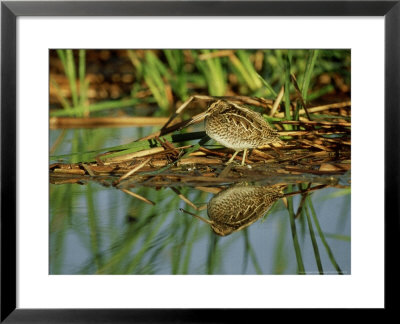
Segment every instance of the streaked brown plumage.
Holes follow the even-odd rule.
[[[243,106],[223,100],[218,100],[212,103],[205,113],[205,130],[208,136],[225,146],[236,151],[228,162],[229,164],[239,151],[244,151],[242,165],[244,164],[245,156],[248,149],[254,148],[268,144],[281,142],[277,131],[270,126],[264,119],[261,114]]]
[[[215,233],[222,236],[225,236],[242,229],[252,224],[264,215],[274,202],[283,197],[282,186],[277,185],[273,186],[249,185],[245,183],[239,183],[220,192],[210,200],[207,206],[207,211],[210,221],[207,221]]]

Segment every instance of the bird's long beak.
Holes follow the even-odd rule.
[[[193,117],[188,122],[185,126],[186,127],[193,124],[203,121],[205,118],[205,117],[209,115],[209,113],[210,112],[206,111]]]
[[[180,211],[181,211],[190,215],[201,220],[202,221],[210,225],[214,224],[213,223],[213,222],[198,215],[192,213],[181,208],[180,207]]]

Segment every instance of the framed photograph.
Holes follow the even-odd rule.
[[[1,162],[1,320],[7,323],[32,322],[168,322],[232,322],[240,311],[254,317],[272,309],[392,309],[394,301],[388,296],[396,283],[390,251],[398,234],[399,92],[399,27],[400,5],[398,1],[155,1],[36,2],[4,1],[1,6]]]

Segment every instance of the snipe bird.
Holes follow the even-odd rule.
[[[255,185],[251,185],[247,183],[238,183],[221,191],[210,200],[207,205],[207,209],[208,219],[202,217],[182,209],[185,212],[197,218],[210,225],[214,233],[221,236],[225,236],[235,232],[239,231],[255,222],[263,216],[269,210],[273,203],[284,196],[283,189],[285,186],[279,185],[267,186]]]
[[[268,144],[282,142],[277,131],[270,126],[264,119],[261,114],[243,106],[226,100],[217,100],[210,105],[206,112],[197,116],[191,123],[193,123],[204,118],[205,128],[207,135],[221,144],[235,151],[231,158],[227,163],[231,163],[235,157],[239,152],[244,151],[241,165],[244,165],[247,150]]]

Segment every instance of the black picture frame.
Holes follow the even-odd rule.
[[[121,2],[103,1],[99,2],[77,1],[5,1],[1,3],[1,318],[1,322],[10,323],[83,323],[177,322],[181,323],[202,322],[237,322],[239,312],[254,318],[264,315],[267,310],[216,309],[212,310],[177,309],[20,309],[16,307],[17,294],[16,289],[16,216],[17,208],[16,193],[17,189],[16,182],[16,137],[17,133],[16,124],[16,40],[17,35],[16,20],[18,16],[382,16],[385,20],[385,183],[385,310],[396,309],[395,292],[398,282],[398,277],[394,272],[393,260],[398,253],[389,253],[390,249],[397,250],[399,233],[399,157],[400,153],[399,140],[400,76],[400,0],[395,1],[146,1],[125,1]],[[372,134],[366,134],[366,141]]]

